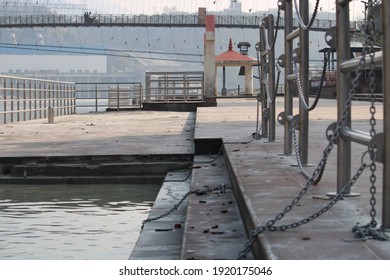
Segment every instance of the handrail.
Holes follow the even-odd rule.
[[[143,100],[143,93],[142,84],[139,82],[81,82],[76,84],[76,113],[84,113],[86,110],[98,112],[104,110],[111,110],[138,109],[141,107]],[[88,107],[91,110],[87,110]]]
[[[49,109],[53,111],[56,115],[66,115],[75,113],[75,83],[41,79],[30,78],[2,75],[0,75],[0,109],[0,115],[2,115],[1,122],[4,123],[45,118],[49,115]]]

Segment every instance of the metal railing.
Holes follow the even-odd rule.
[[[389,33],[390,21],[390,1],[385,1],[376,7],[376,15],[374,8],[370,9],[373,14],[367,17],[368,27],[370,31],[366,31],[366,43],[373,45],[373,34],[382,32],[374,29],[378,28],[383,30],[383,52],[376,52],[372,47],[366,46],[368,51],[363,53],[364,58],[352,59],[350,49],[351,44],[349,35],[351,27],[349,20],[349,4],[344,0],[337,0],[336,6],[337,12],[337,31],[334,38],[329,39],[330,44],[334,44],[337,49],[338,55],[337,79],[338,97],[338,124],[332,124],[333,126],[341,124],[340,133],[341,137],[338,139],[337,160],[337,192],[341,191],[341,187],[348,183],[351,179],[351,170],[352,162],[351,157],[352,143],[358,143],[368,147],[368,149],[377,155],[371,155],[374,161],[378,161],[383,162],[383,199],[382,228],[386,229],[390,229],[390,177],[389,169],[390,150],[390,140],[387,135],[390,131],[389,116],[387,111],[390,107],[389,99],[386,94],[383,95],[384,121],[383,133],[376,133],[375,128],[375,96],[371,102],[371,107],[370,111],[372,115],[370,122],[371,126],[370,133],[359,131],[352,128],[351,113],[351,108],[345,113],[345,106],[350,102],[351,96],[354,92],[354,87],[357,87],[351,79],[350,71],[356,71],[357,74],[368,68],[373,74],[375,79],[375,72],[376,67],[382,68],[384,80],[382,78],[383,93],[387,93],[390,89],[390,85],[387,76],[388,68],[390,65],[390,37]],[[382,19],[382,22],[376,22],[372,25],[373,18]],[[370,93],[374,96],[374,88],[372,88]],[[353,87],[351,92],[351,83]]]
[[[390,115],[388,111],[390,107],[390,99],[386,94],[390,89],[390,79],[387,79],[390,70],[390,1],[382,1],[382,4],[374,4],[370,2],[373,8],[369,11],[367,19],[368,24],[365,30],[365,46],[363,50],[363,56],[356,58],[351,58],[351,43],[350,39],[351,25],[349,18],[349,0],[336,0],[337,24],[326,32],[325,40],[331,48],[337,50],[337,71],[336,75],[337,93],[337,122],[331,124],[328,128],[326,134],[331,142],[327,148],[328,157],[332,146],[337,144],[337,175],[336,194],[351,195],[350,188],[345,188],[355,180],[351,173],[352,161],[352,143],[356,143],[367,147],[367,152],[370,156],[372,161],[370,168],[373,173],[372,166],[377,162],[383,163],[383,190],[382,229],[390,229]],[[280,116],[285,127],[284,150],[285,154],[292,154],[292,137],[294,125],[298,124],[299,135],[299,150],[302,164],[307,164],[308,148],[308,114],[311,109],[306,107],[309,90],[308,80],[309,42],[308,34],[310,26],[302,26],[294,31],[292,27],[294,1],[278,1],[285,12],[285,53],[282,58],[285,70],[285,111]],[[371,105],[370,110],[371,116],[370,121],[371,129],[369,133],[356,130],[352,127],[351,111],[352,107],[352,100],[360,85],[362,75],[366,71],[370,72],[370,96]],[[375,77],[377,68],[382,68],[382,78],[384,119],[383,133],[377,133],[375,126],[376,122],[375,116],[377,100],[375,90],[375,83],[380,80]],[[292,85],[295,80],[299,84],[298,89],[300,97],[299,115],[293,115],[292,92]],[[299,0],[299,11],[303,22],[309,22],[308,0]],[[374,46],[374,38],[378,35],[383,35],[383,52],[378,52]],[[293,41],[299,37],[299,48],[293,51]],[[371,175],[371,193],[375,194],[375,181]],[[293,69],[299,62],[299,72]],[[315,174],[320,174],[322,169],[318,168]],[[312,177],[313,183],[317,179]],[[369,203],[374,203],[374,198]]]
[[[110,26],[133,26],[168,27],[203,27],[205,24],[201,17],[196,14],[152,15],[112,15],[108,14],[84,15],[35,15],[3,16],[0,17],[0,27],[10,28],[15,27],[35,27],[58,26],[78,27],[83,26],[97,27]],[[249,15],[215,15],[215,28],[250,28],[257,29],[262,20],[263,16]],[[314,22],[312,30],[323,31],[335,25],[335,20],[318,19]],[[297,28],[299,24],[295,19],[291,23],[293,28]],[[280,28],[284,28],[284,20],[282,17]]]
[[[76,83],[76,113],[83,113],[93,111],[97,112],[102,111],[113,110],[136,109],[140,109],[143,101],[142,86],[141,82],[118,82],[114,83],[104,82],[99,83]]]
[[[203,101],[204,91],[204,76],[203,72],[146,72],[145,97],[145,103],[158,102],[166,103],[175,102],[198,102]]]
[[[49,108],[56,116],[72,114],[75,114],[75,90],[74,83],[48,80],[34,79],[0,75],[0,118],[2,123],[9,123],[36,119],[47,118],[49,113]]]
[[[276,114],[275,99],[277,94],[276,90],[275,59],[275,47],[274,43],[276,39],[275,37],[274,18],[272,14],[271,14],[264,18],[262,23],[260,26],[260,42],[256,47],[259,63],[260,61],[259,69],[263,69],[263,71],[259,70],[260,74],[260,95],[262,98],[262,107],[263,119],[268,121],[263,122],[262,131],[262,136],[268,136],[270,142],[275,142]]]

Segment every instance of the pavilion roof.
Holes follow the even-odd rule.
[[[230,38],[229,44],[228,51],[216,56],[215,59],[217,64],[230,63],[240,63],[245,64],[250,63],[252,64],[258,61],[248,56],[242,54],[233,50],[232,41]]]

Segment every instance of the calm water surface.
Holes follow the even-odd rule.
[[[0,185],[0,260],[15,259],[19,260],[34,259],[53,260],[74,259],[78,260],[87,259],[115,260],[128,259],[140,232],[141,221],[147,217],[160,187],[159,185],[72,185],[30,186]]]

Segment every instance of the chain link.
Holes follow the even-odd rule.
[[[304,169],[302,164],[298,142],[296,132],[296,124],[294,121],[291,126],[291,131],[293,138],[293,142],[296,156],[298,167],[300,170],[302,174],[306,179],[310,179],[311,177]],[[319,171],[317,175],[313,180],[313,185],[317,185],[320,181],[324,172],[326,163],[321,167],[320,173]]]
[[[279,6],[278,8],[277,15],[276,27],[274,39],[271,48],[270,46],[270,51],[274,50],[276,43],[276,42],[278,35],[278,31],[280,27],[279,25],[280,25],[281,10]]]
[[[378,150],[375,144],[371,143],[368,147],[367,153],[370,155],[371,162],[369,167],[371,172],[370,179],[370,207],[371,205],[370,213],[371,221],[367,225],[363,226],[356,225],[352,230],[356,238],[364,238],[371,237],[378,240],[387,240],[388,236],[381,230],[376,229],[377,224],[376,217],[376,168],[376,155]],[[367,23],[366,28],[366,35],[367,33],[366,43],[368,46],[368,52],[370,59],[370,71],[369,75],[370,79],[369,87],[370,91],[370,115],[371,113],[370,123],[371,127],[370,131],[370,135],[373,139],[376,135],[376,109],[375,105],[376,99],[375,95],[376,87],[376,79],[374,58],[375,58],[374,42],[375,38],[375,26],[373,18],[370,18]],[[368,10],[373,9],[373,1],[369,1],[368,6]]]
[[[297,2],[297,0],[294,0],[294,4],[295,10],[297,16],[298,22],[300,26],[303,30],[306,30],[310,29],[314,22],[318,12],[320,0],[317,0],[316,3],[314,11],[312,16],[308,25],[305,25],[301,16],[299,10]]]
[[[191,177],[192,173],[192,171],[190,170],[185,178],[181,179],[173,179],[165,180],[162,182],[185,182]]]
[[[142,221],[141,231],[143,229],[146,223],[154,221],[159,220],[171,214],[177,210],[181,204],[185,203],[184,202],[189,196],[194,194],[198,196],[206,195],[213,192],[218,191],[222,191],[223,193],[225,186],[223,185],[213,188],[209,188],[205,190],[196,190],[187,192],[181,199],[177,204],[175,204],[173,208],[157,217],[149,218]]]
[[[329,49],[326,56],[325,55],[324,62],[321,77],[320,84],[315,97],[313,104],[310,106],[307,104],[303,90],[300,78],[296,60],[293,60],[295,78],[296,80],[298,89],[299,97],[305,109],[310,112],[311,111],[316,108],[317,105],[321,96],[322,91],[324,82],[329,59],[331,50]]]
[[[247,241],[243,250],[239,254],[237,259],[245,259],[247,255],[250,251],[253,244],[256,240],[258,235],[263,233],[267,230],[272,231],[283,231],[301,226],[310,222],[314,220],[332,208],[337,202],[343,198],[346,193],[348,193],[351,188],[363,173],[364,169],[366,168],[366,164],[363,163],[352,178],[343,188],[327,205],[317,212],[310,216],[300,221],[285,225],[278,226],[274,226],[275,223],[280,220],[297,205],[301,198],[305,195],[312,184],[312,179],[310,179],[305,186],[300,192],[292,201],[289,205],[285,207],[283,211],[278,214],[272,219],[267,222],[264,226],[260,226],[251,232],[249,240]]]

